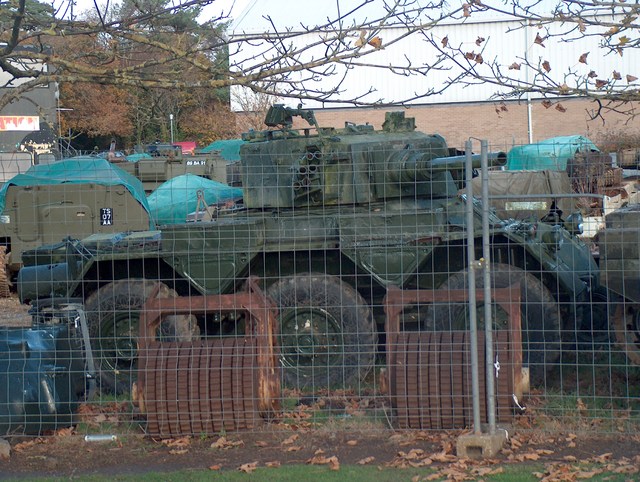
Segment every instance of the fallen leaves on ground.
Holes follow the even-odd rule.
[[[374,460],[375,462],[375,457],[372,456],[368,456],[356,462],[357,465],[365,465],[373,462]]]
[[[239,471],[247,473],[251,473],[255,471],[258,465],[258,461],[254,461],[254,462],[242,464],[242,465],[238,467]]]
[[[169,454],[174,455],[182,455],[188,453],[188,449],[191,444],[191,436],[186,436],[175,439],[165,439],[160,442],[170,448]]]
[[[299,437],[299,435],[298,434],[294,434],[289,437],[281,442],[281,445],[290,445],[294,443]]]
[[[244,442],[242,440],[234,441],[229,440],[224,437],[219,437],[216,441],[211,444],[211,448],[216,449],[227,450],[231,448],[237,447],[244,446]]]
[[[328,465],[329,469],[336,471],[340,469],[340,464],[338,458],[335,456],[325,457],[323,450],[317,450],[313,457],[307,460],[307,464],[314,465]]]

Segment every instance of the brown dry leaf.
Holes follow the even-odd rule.
[[[548,73],[551,69],[550,64],[549,62],[545,60],[542,64],[543,69]]]
[[[628,74],[627,73],[626,78],[627,83],[631,83],[636,81],[637,79],[638,81],[638,77]]]
[[[600,89],[604,87],[608,84],[608,81],[599,79],[596,79],[595,84],[596,88]],[[586,407],[585,405],[585,409],[586,411]]]
[[[243,446],[245,442],[241,441],[231,441],[226,439],[226,437],[220,437],[219,439],[212,443],[210,447],[214,449],[222,449],[226,450],[235,447]]]
[[[576,462],[577,460],[576,456],[568,455],[563,457],[563,460],[569,462]]]
[[[514,62],[507,68],[510,70],[520,70],[521,66],[522,65],[516,62]]]
[[[534,461],[538,460],[540,457],[537,453],[533,453],[529,452],[530,453],[519,454],[514,457],[516,461],[528,461],[526,460]]]
[[[475,42],[476,44],[476,45],[480,46],[486,39],[483,37],[478,36]]]
[[[593,458],[593,461],[596,463],[605,463],[611,459],[612,455],[612,453],[605,453],[603,454],[602,454]]]
[[[466,3],[462,5],[463,11],[463,16],[465,17],[469,17],[471,12],[471,5],[467,3]]]
[[[283,441],[282,440],[281,445],[290,445],[294,443],[299,437],[299,435],[298,434],[294,434],[292,435]]]
[[[553,450],[543,449],[537,449],[536,452],[537,453],[541,455],[550,455],[554,453],[554,451]]]
[[[639,472],[640,470],[637,466],[633,465],[623,465],[612,470],[613,472],[623,474],[634,474]]]
[[[597,77],[597,73],[595,71],[591,70],[587,76],[589,78],[593,78]]]
[[[563,83],[563,84],[559,86],[559,93],[564,95],[568,94],[570,89],[566,83]]]
[[[314,455],[321,455],[325,453],[326,452],[322,449],[317,449],[314,453]]]
[[[162,444],[172,448],[181,449],[188,447],[191,443],[191,437],[189,436],[179,438],[175,439],[166,439],[162,440]]]
[[[267,447],[268,445],[269,444],[265,441],[256,441],[254,444],[254,446],[259,447]]]
[[[15,452],[22,452],[29,448],[33,447],[33,446],[45,443],[45,439],[39,438],[35,438],[37,439],[30,440],[16,444],[12,449]]]
[[[182,455],[188,453],[188,450],[186,449],[173,449],[169,451],[169,454],[174,455]]]
[[[298,446],[288,446],[285,451],[288,452],[294,452],[298,451],[302,449],[302,447]]]
[[[441,44],[443,48],[446,47],[447,47],[448,43],[448,36],[446,36],[441,40]]]
[[[349,446],[354,446],[358,445],[358,441],[356,440],[350,440],[345,443]]]
[[[239,467],[238,468],[239,471],[247,473],[252,473],[257,468],[258,462],[256,461],[254,462],[244,464]]]
[[[382,38],[377,36],[375,37],[373,37],[368,43],[368,44],[376,49],[382,49]]]
[[[534,43],[539,45],[543,47],[545,47],[543,43],[545,39],[542,37],[541,37],[539,33],[537,33],[535,38]]]
[[[623,46],[627,44],[630,40],[629,37],[622,35],[619,39],[619,46]]]
[[[357,47],[361,47],[365,45],[366,41],[366,35],[367,31],[363,29],[364,30],[360,30],[360,32],[359,39],[355,42],[355,46]]]
[[[74,434],[76,432],[75,431],[74,427],[69,427],[67,428],[63,428],[59,429],[54,432],[54,436],[62,437],[66,437]]]
[[[580,32],[583,33],[586,31],[586,27],[583,20],[579,19],[581,20],[578,20],[578,27]]]
[[[216,471],[221,470],[222,466],[219,464],[215,464],[215,465],[208,466],[209,470]]]
[[[589,52],[585,52],[587,53],[583,53],[579,58],[579,62],[585,64],[587,64],[587,58],[589,54]]]
[[[483,62],[483,58],[481,54],[477,54],[474,60],[475,60],[476,63],[482,64]]]
[[[482,477],[489,475],[494,475],[502,473],[504,471],[502,467],[490,468],[492,467],[479,467],[474,469],[473,470],[473,474]]]
[[[356,462],[357,465],[365,465],[370,463],[374,461],[375,459],[375,457],[371,456],[367,457],[366,457]]]
[[[603,34],[606,36],[610,36],[614,35],[619,31],[619,27],[615,26],[611,28],[608,31]]]
[[[622,77],[620,73],[614,70],[612,73],[612,77],[616,80],[621,80]]]
[[[307,463],[313,465],[328,465],[331,470],[339,470],[340,466],[338,458],[336,456],[326,457],[322,455],[316,455],[307,461]]]
[[[595,470],[593,471],[588,471],[590,472],[584,471],[579,471],[574,473],[575,477],[578,479],[590,479],[603,472],[600,470]]]
[[[269,468],[276,468],[281,466],[281,463],[278,461],[267,461],[266,463],[265,461],[265,466]]]
[[[562,113],[566,112],[566,108],[559,103],[555,105],[555,108],[556,110]]]
[[[458,460],[456,456],[451,454],[447,454],[443,452],[437,454],[433,454],[431,457],[432,461],[448,463],[451,462]]]

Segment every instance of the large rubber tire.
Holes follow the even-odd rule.
[[[325,388],[347,387],[361,379],[370,371],[375,359],[376,336],[374,320],[370,307],[358,292],[335,276],[312,273],[285,278],[269,286],[268,293],[279,309],[280,345],[280,360],[283,367],[284,384],[288,387],[315,391]]]
[[[143,279],[129,279],[116,281],[103,286],[88,297],[85,303],[85,308],[92,348],[101,390],[118,394],[129,392],[137,372],[137,339],[139,331],[140,310],[157,282]],[[162,321],[158,335],[160,340],[169,341],[188,341],[199,338],[199,331],[195,317],[190,315],[166,316]],[[162,283],[158,298],[169,298],[176,297],[177,293]]]
[[[506,288],[517,282],[521,282],[521,299],[523,358],[523,365],[529,368],[531,384],[538,385],[544,383],[546,372],[556,366],[560,357],[561,345],[560,318],[559,305],[540,279],[518,268],[503,264],[492,264],[490,268],[492,288]],[[468,304],[464,303],[437,304],[433,310],[429,310],[423,326],[427,330],[469,330]],[[468,270],[453,274],[440,288],[445,289],[468,289]],[[495,302],[492,311],[494,318],[494,330],[507,329],[508,318],[507,313]],[[478,329],[484,329],[484,304],[478,301],[477,306]],[[484,272],[477,269],[475,277],[476,289],[484,289]]]

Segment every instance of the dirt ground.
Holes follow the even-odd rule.
[[[640,465],[640,436],[610,437],[577,436],[570,433],[559,434],[513,433],[496,459],[475,460],[461,459],[456,456],[456,440],[460,433],[416,432],[332,430],[325,427],[306,429],[270,425],[252,432],[229,434],[225,437],[187,437],[165,440],[156,440],[140,435],[119,436],[115,441],[89,442],[71,430],[64,430],[53,436],[11,440],[12,450],[10,457],[0,461],[0,479],[16,478],[27,479],[39,476],[78,477],[94,474],[109,475],[134,475],[149,472],[168,472],[207,469],[214,471],[239,470],[250,472],[256,467],[277,467],[287,464],[309,464],[324,465],[338,471],[341,465],[367,464],[382,468],[427,467],[452,480],[475,480],[479,475],[499,472],[505,465],[526,462],[545,465],[539,477],[548,480],[576,480],[603,472],[628,474],[627,480],[638,480]],[[587,471],[582,461],[590,464]]]

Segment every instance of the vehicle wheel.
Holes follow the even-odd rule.
[[[543,383],[546,371],[555,366],[560,356],[561,343],[559,306],[554,297],[538,278],[518,268],[503,264],[491,264],[491,278],[492,288],[506,288],[518,281],[521,282],[523,365],[529,367],[531,384]],[[440,304],[429,310],[423,326],[428,330],[468,330],[468,309],[466,303],[445,304]],[[468,271],[462,271],[452,275],[439,289],[468,289]],[[505,329],[508,325],[508,314],[497,304],[493,302],[494,330]],[[478,329],[484,329],[484,305],[478,301],[477,308]],[[484,273],[479,269],[476,273],[476,289],[484,289]]]
[[[336,277],[322,274],[308,274],[289,277],[276,282],[268,290],[268,294],[274,301],[279,310],[281,364],[284,368],[284,382],[286,386],[302,389],[314,389],[349,385],[364,377],[372,367],[375,356],[375,327],[372,313],[367,303],[357,291]]]
[[[636,305],[626,305],[623,303],[619,303],[615,312],[613,319],[613,326],[615,341],[618,346],[625,354],[630,362],[636,365],[640,365],[640,307]]]
[[[609,324],[614,307],[617,303],[615,297],[602,286],[598,286],[589,293],[589,300],[578,305],[579,320],[582,320],[577,333],[577,339],[579,346],[583,346],[588,350],[593,350],[595,345],[607,345],[610,341]]]
[[[137,364],[137,338],[139,330],[140,309],[151,292],[156,282],[142,279],[129,279],[116,281],[103,286],[88,297],[85,303],[85,308],[95,361],[101,388],[118,394],[129,392],[136,376]],[[162,321],[158,335],[160,340],[171,341],[175,340],[186,341],[199,338],[199,331],[195,317],[191,315],[166,316]],[[178,294],[163,283],[157,298],[175,298]]]

